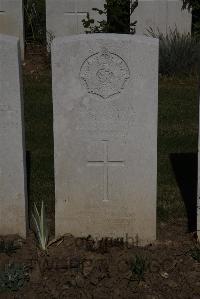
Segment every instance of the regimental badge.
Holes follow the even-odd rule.
[[[126,62],[118,55],[110,52],[105,48],[103,48],[102,51],[92,55],[87,58],[82,65],[80,72],[80,78],[82,83],[89,93],[98,95],[104,99],[107,99],[112,96],[119,93],[124,89],[126,81],[130,78],[130,71]]]

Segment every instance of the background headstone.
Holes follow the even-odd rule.
[[[24,238],[26,235],[26,190],[25,167],[24,140],[22,114],[23,116],[22,98],[20,80],[19,53],[19,43],[17,38],[0,34],[0,235],[14,234],[18,234]]]
[[[106,34],[90,34],[54,39],[52,53],[54,124],[55,185],[56,191],[56,236],[69,232],[76,236],[111,237],[129,237],[131,241],[138,239],[140,244],[145,244],[156,239],[156,188],[157,166],[157,129],[158,55],[158,40],[141,36]]]
[[[24,36],[23,15],[23,1],[21,0],[0,0],[0,34],[15,36],[20,39],[21,57],[24,58]]]
[[[87,12],[89,12],[91,17],[94,17],[96,21],[96,19],[101,20],[101,18],[98,13],[92,11],[92,8],[96,8],[103,9],[104,0],[46,0],[46,17],[47,39],[49,43],[53,37],[67,36],[70,35],[85,33],[85,30],[81,21],[86,18]]]
[[[182,6],[183,4],[182,0],[139,0],[138,6],[131,17],[132,22],[133,21],[137,20],[136,31],[137,34],[147,34],[147,29],[152,28],[154,32],[160,31],[161,33],[165,34],[171,30],[174,31],[176,27],[179,33],[191,33],[192,17],[191,13],[186,10],[182,10]]]
[[[192,16],[191,13],[186,10],[182,10],[182,0],[140,0],[138,5],[131,17],[131,22],[137,20],[136,33],[139,35],[147,34],[147,29],[152,28],[155,33],[159,29],[160,33],[166,34],[171,27],[172,32],[176,27],[179,33],[191,33]],[[86,13],[89,12],[91,17],[97,20],[101,20],[101,16],[91,9],[95,7],[102,9],[105,2],[104,0],[46,0],[46,15],[47,39],[49,44],[53,37],[57,37],[84,33],[85,31],[81,21],[86,17]]]

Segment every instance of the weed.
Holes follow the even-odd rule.
[[[195,246],[194,248],[189,251],[189,253],[193,259],[200,263],[200,246]]]
[[[147,269],[148,269],[149,265],[146,259],[143,257],[139,255],[136,255],[130,262],[130,270],[132,274],[132,278],[136,277],[136,280],[139,281],[144,280],[144,276]]]
[[[3,240],[0,240],[0,253],[7,253],[5,254],[10,255],[16,252],[16,250],[20,248],[21,247],[17,244],[15,244],[15,241],[7,241],[7,242]]]
[[[6,264],[4,270],[1,270],[0,273],[0,290],[1,292],[9,290],[12,291],[17,291],[21,288],[22,288],[25,283],[25,282],[29,280],[29,276],[27,268],[24,264],[20,264],[12,263],[10,264]]]
[[[32,215],[32,218],[35,229],[35,231],[40,248],[45,251],[47,250],[48,240],[49,236],[48,235],[48,231],[46,215],[44,204],[43,200],[42,203],[40,213],[39,212],[37,207],[35,203],[34,202],[34,207]]]

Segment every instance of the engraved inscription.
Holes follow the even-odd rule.
[[[124,161],[118,161],[110,160],[108,157],[108,140],[103,140],[104,148],[104,156],[102,160],[98,160],[88,161],[88,166],[97,167],[103,167],[104,172],[103,170],[104,175],[103,182],[104,187],[103,190],[104,190],[103,201],[108,201],[109,199],[109,192],[108,188],[109,184],[109,174],[108,169],[109,167],[124,166]]]
[[[81,68],[80,73],[80,77],[81,81],[89,93],[98,95],[103,98],[106,99],[112,96],[112,95],[120,93],[124,88],[126,82],[130,77],[130,71],[125,61],[118,55],[110,52],[105,48],[103,48],[102,51],[95,54],[87,58],[84,62]]]
[[[108,139],[119,136],[120,137],[126,136],[133,126],[136,119],[136,113],[131,103],[129,103],[125,98],[123,102],[119,97],[114,101],[95,101],[91,98],[86,105],[82,104],[77,110],[78,114],[78,117],[76,117],[76,129],[82,131],[82,134],[92,136],[96,139]]]

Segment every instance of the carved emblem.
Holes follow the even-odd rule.
[[[81,81],[89,93],[98,95],[103,98],[106,99],[110,97],[115,94],[120,93],[124,87],[126,82],[130,77],[130,72],[128,66],[124,60],[119,56],[115,54],[110,52],[105,48],[103,48],[102,51],[95,54],[87,58],[84,62],[81,68],[80,73],[80,77]]]

